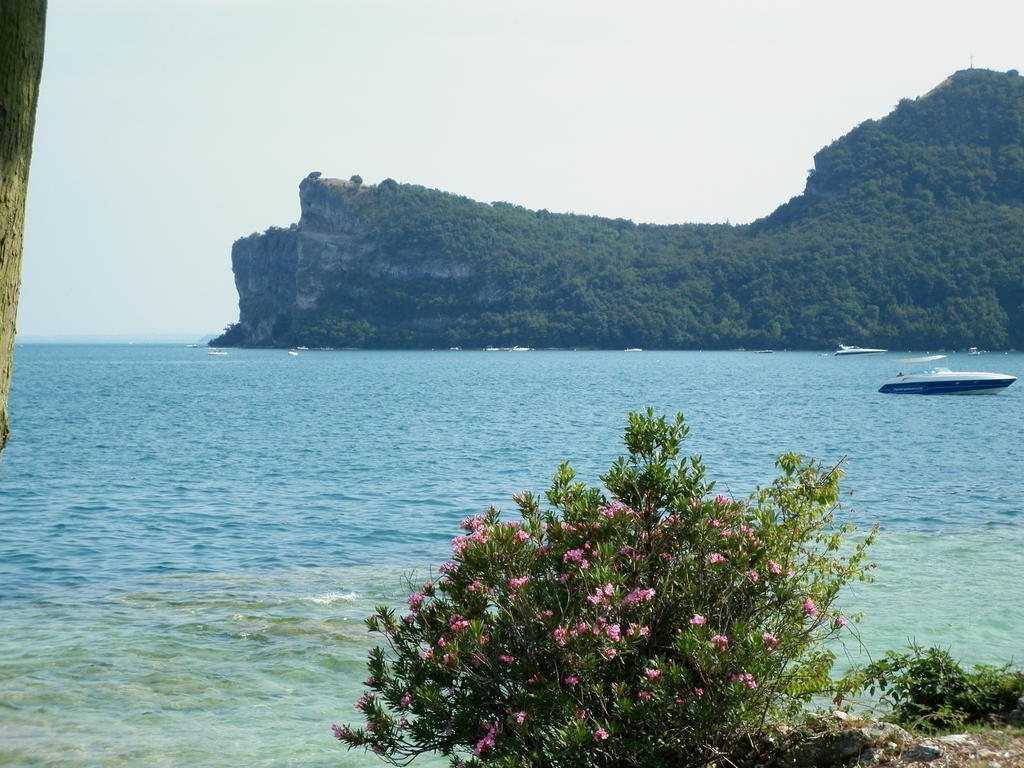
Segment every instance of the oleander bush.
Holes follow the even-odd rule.
[[[699,457],[679,458],[679,448],[688,431],[680,415],[671,422],[648,411],[630,414],[624,438],[628,452],[601,477],[607,492],[578,483],[570,466],[562,464],[547,494],[548,509],[531,493],[515,497],[521,519],[504,521],[496,509],[463,522],[464,533],[452,541],[453,558],[409,598],[407,615],[382,606],[367,621],[370,630],[383,635],[383,646],[370,651],[366,691],[355,704],[366,721],[359,727],[333,725],[335,736],[350,747],[367,747],[397,766],[429,751],[447,756],[454,767],[698,766],[744,752],[775,718],[792,715],[813,696],[829,692],[833,654],[823,643],[849,623],[833,602],[846,581],[867,578],[866,551],[874,533],[848,543],[849,527],[835,524],[841,472],[788,453],[778,459],[781,476],[743,502],[715,495]]]
[[[846,678],[850,688],[880,695],[878,700],[891,710],[890,719],[899,724],[919,730],[936,732],[957,730],[971,724],[994,724],[1013,711],[1024,694],[1024,671],[1012,671],[1009,664],[1003,666],[975,665],[972,670],[966,670],[945,650],[933,647],[924,648],[912,643],[906,652],[887,651],[883,658],[849,674]]]

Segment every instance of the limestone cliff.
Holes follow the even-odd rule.
[[[301,217],[299,223],[287,229],[272,228],[263,234],[254,234],[235,242],[232,249],[232,265],[239,297],[239,321],[244,344],[254,346],[275,346],[284,342],[297,311],[314,309],[325,291],[343,286],[345,272],[354,259],[364,257],[373,248],[369,234],[360,224],[349,203],[351,198],[364,192],[361,184],[333,179],[322,179],[313,173],[300,183]]]
[[[299,184],[301,216],[299,222],[286,229],[276,228],[235,241],[232,250],[232,265],[239,297],[239,322],[225,342],[254,346],[278,346],[300,343],[325,344],[365,343],[366,317],[381,318],[408,315],[408,304],[395,295],[395,285],[416,284],[432,279],[448,280],[469,275],[468,265],[446,256],[431,242],[397,244],[388,242],[380,231],[379,218],[388,218],[387,191],[399,185],[389,179],[378,185],[365,185],[356,177],[348,181],[323,177],[313,172]],[[406,318],[412,326],[431,324],[430,318]],[[351,333],[345,333],[344,325],[351,325]]]

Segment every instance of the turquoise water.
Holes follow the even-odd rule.
[[[847,459],[845,518],[864,527],[881,523],[875,583],[848,590],[842,607],[868,615],[846,647],[855,659],[915,640],[950,648],[966,663],[1024,662],[1024,384],[989,397],[880,396],[876,388],[895,371],[894,355],[849,359],[811,353],[605,352],[303,352],[297,359],[281,351],[233,350],[225,358],[174,346],[18,345],[11,399],[13,438],[0,471],[0,766],[375,766],[374,758],[345,750],[330,738],[331,722],[353,722],[369,638],[361,622],[376,603],[401,601],[405,576],[430,574],[444,560],[461,519],[493,505],[509,509],[513,492],[544,489],[560,461],[567,458],[589,483],[619,454],[626,412],[649,406],[662,413],[684,412],[692,431],[687,452],[701,454],[719,491],[741,496],[774,478],[774,456],[793,450],[830,462]],[[948,367],[998,371],[1024,377],[1024,355],[951,356]]]

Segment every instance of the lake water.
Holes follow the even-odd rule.
[[[718,491],[741,497],[775,477],[774,456],[792,450],[830,462],[847,459],[845,518],[863,527],[881,524],[875,582],[844,593],[842,608],[867,614],[847,652],[858,659],[916,641],[949,648],[966,664],[1024,662],[1024,383],[989,397],[927,397],[878,395],[880,382],[895,372],[897,355],[849,358],[814,353],[684,352],[301,352],[233,350],[223,358],[177,346],[18,345],[11,398],[12,440],[0,467],[0,766],[374,767],[374,758],[346,750],[330,737],[331,722],[353,722],[370,641],[361,621],[377,603],[402,601],[404,576],[431,574],[446,557],[460,520],[494,505],[510,510],[516,491],[543,491],[562,459],[592,484],[619,453],[627,412],[650,406],[662,414],[684,413],[692,430],[686,452],[701,454]],[[1024,354],[950,355],[949,368],[998,371],[1024,378]]]

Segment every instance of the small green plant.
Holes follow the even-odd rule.
[[[618,459],[602,478],[610,496],[578,482],[567,464],[554,476],[546,510],[531,493],[515,498],[522,519],[503,523],[497,510],[462,522],[466,532],[453,540],[453,558],[407,600],[411,611],[402,617],[382,606],[366,622],[385,642],[370,652],[367,690],[356,703],[366,721],[361,727],[333,726],[335,736],[351,747],[369,748],[397,766],[429,751],[447,756],[453,766],[595,768],[629,766],[701,766],[740,752],[763,732],[771,718],[793,712],[829,687],[833,655],[822,643],[849,622],[833,605],[841,586],[852,578],[866,578],[865,550],[874,533],[850,548],[841,547],[849,528],[834,525],[841,470],[821,468],[792,454],[779,457],[780,478],[744,502],[712,495],[700,458],[679,459],[679,447],[688,432],[680,415],[671,423],[648,412],[630,415],[625,437],[628,456]]]
[[[883,658],[849,674],[846,679],[850,687],[873,694],[880,693],[880,702],[891,709],[891,719],[897,723],[921,730],[937,732],[960,729],[969,724],[993,722],[1013,710],[1024,693],[1024,673],[1010,670],[1010,665],[999,667],[978,664],[970,671],[963,669],[952,657],[948,651],[933,647],[924,648],[912,643],[907,654],[888,650]]]

